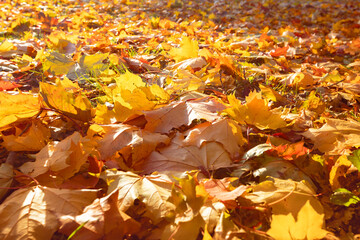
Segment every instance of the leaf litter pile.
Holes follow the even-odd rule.
[[[360,233],[360,66],[360,6],[357,0],[277,1],[270,0],[206,1],[128,1],[17,0],[1,1],[0,43],[0,239],[9,239],[291,239],[355,239]]]

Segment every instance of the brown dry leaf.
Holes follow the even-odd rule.
[[[221,168],[232,167],[234,165],[228,153],[220,143],[214,142],[205,142],[200,148],[196,146],[185,146],[183,142],[183,136],[178,134],[172,141],[170,145],[157,151],[152,152],[146,160],[142,169],[146,173],[151,173],[156,171],[170,175],[180,176],[184,171],[201,170],[207,172]]]
[[[28,131],[22,132],[25,130],[15,127],[16,133],[13,135],[2,136],[4,141],[2,144],[8,151],[40,151],[44,147],[45,147],[50,137],[50,130],[45,125],[38,121],[32,121]]]
[[[226,107],[216,99],[211,97],[202,98],[183,102],[174,102],[164,107],[155,110],[144,112],[147,122],[145,129],[150,131],[164,133],[168,133],[171,129],[179,127],[183,125],[190,125],[194,119],[204,119],[210,122],[220,118],[217,113],[221,111]]]
[[[13,171],[13,166],[7,163],[2,163],[0,166],[0,200],[2,200],[2,199],[9,189],[6,189],[10,187],[13,181],[14,174]]]
[[[247,141],[243,136],[240,126],[234,121],[229,119],[221,119],[212,123],[208,122],[200,124],[189,130],[185,133],[186,137],[184,140],[184,145],[189,146],[194,145],[200,148],[202,144],[211,141],[221,143],[223,146],[229,153],[231,157],[235,158],[240,156],[242,152],[241,146],[243,146]]]
[[[18,121],[27,119],[36,116],[40,110],[40,106],[38,98],[39,97],[29,94],[20,93],[16,94],[12,94],[0,92],[0,129]]]
[[[101,131],[105,132],[100,140],[97,141],[99,145],[98,149],[103,160],[104,159],[108,159],[112,156],[118,151],[120,151],[125,148],[131,148],[132,158],[133,161],[136,161],[146,157],[155,149],[157,145],[161,143],[166,144],[170,141],[168,136],[157,133],[153,133],[140,129],[136,127],[124,124],[115,124],[111,125],[107,125],[101,126]]]
[[[227,113],[231,117],[237,121],[242,124],[246,124],[253,125],[258,128],[262,130],[267,129],[276,129],[286,127],[287,123],[282,119],[280,114],[274,112],[269,109],[267,101],[261,97],[261,93],[253,91],[246,98],[246,104],[242,105],[240,101],[236,99],[234,95],[229,95],[228,98],[231,107],[224,110],[223,112]]]
[[[109,184],[108,190],[108,194],[118,191],[118,198],[119,210],[125,212],[131,209],[136,212],[135,201],[139,201],[144,204],[146,209],[141,210],[140,214],[153,220],[155,225],[162,219],[172,215],[175,210],[175,206],[167,200],[171,197],[172,181],[164,175],[150,175],[143,177],[131,172],[125,172],[113,170],[108,170],[101,173],[100,177]]]
[[[86,140],[77,131],[70,136],[66,138],[60,142],[54,142],[50,143],[39,152],[36,156],[36,162],[28,162],[24,164],[19,168],[23,173],[28,174],[33,177],[37,177],[43,174],[46,174],[61,181],[63,181],[71,177],[78,172],[80,168],[85,162],[90,152],[86,145]]]
[[[306,132],[301,134],[307,138],[311,139],[314,144],[314,148],[318,149],[322,152],[327,154],[336,155],[343,153],[347,148],[359,146],[360,140],[360,123],[353,121],[348,121],[337,119],[327,118],[326,123],[320,129],[312,128],[308,129]]]
[[[118,198],[119,191],[116,191],[111,194],[103,198],[97,199],[90,205],[85,208],[82,214],[75,216],[75,217],[68,215],[61,217],[62,226],[60,228],[60,232],[69,235],[75,231],[81,224],[82,226],[73,237],[74,240],[79,239],[95,240],[104,238],[105,239],[121,239],[128,234],[133,234],[140,230],[140,223],[137,222],[125,213],[119,209]]]
[[[37,239],[50,240],[53,234],[58,229],[59,225],[58,217],[65,215],[76,215],[82,212],[83,208],[92,202],[96,197],[97,190],[72,190],[49,188],[41,186],[36,186],[30,188],[20,189],[11,194],[0,206],[0,238],[5,240],[20,239]]]
[[[284,215],[274,214],[272,217],[271,228],[267,232],[270,236],[276,239],[281,240],[293,239],[304,240],[310,240],[323,239],[329,232],[323,229],[324,223],[324,214],[320,213],[313,208],[309,200],[302,206],[302,207],[298,213],[295,221],[295,217],[290,214]]]

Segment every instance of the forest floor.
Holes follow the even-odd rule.
[[[204,239],[356,239],[360,237],[360,57],[360,5],[358,1],[315,0],[311,1],[237,0],[231,1],[143,0],[84,1],[64,0],[0,1],[0,205],[0,239]]]

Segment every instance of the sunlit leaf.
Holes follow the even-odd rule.
[[[38,97],[30,94],[18,93],[20,94],[12,94],[0,92],[0,128],[5,127],[10,124],[33,117],[38,114],[40,110],[40,106],[39,102]]]
[[[244,123],[255,126],[260,129],[276,129],[286,127],[287,123],[281,118],[281,114],[276,113],[272,112],[269,108],[266,100],[262,99],[261,94],[256,92],[251,92],[249,96],[246,97],[246,104],[242,105],[240,101],[236,99],[234,95],[229,95],[228,98],[231,107],[224,110],[228,115],[240,123],[244,124]]]

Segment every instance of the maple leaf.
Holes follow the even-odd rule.
[[[50,136],[50,130],[45,126],[38,121],[32,121],[28,131],[24,132],[25,131],[16,127],[15,130],[16,131],[14,135],[8,135],[2,137],[4,142],[1,145],[5,147],[9,151],[40,151],[46,145],[49,140]]]
[[[229,95],[228,98],[230,104],[230,108],[225,109],[223,112],[227,114],[231,117],[237,121],[242,124],[246,124],[253,125],[258,128],[262,130],[267,129],[276,129],[286,127],[287,123],[281,118],[281,114],[275,113],[270,110],[268,106],[267,101],[261,98],[261,94],[254,91],[249,94],[246,98],[246,104],[242,105],[240,101],[236,99],[234,95]]]
[[[14,82],[5,81],[1,81],[0,79],[0,91],[6,90],[10,90],[21,87],[23,85],[20,85]]]
[[[307,132],[300,134],[312,140],[314,144],[314,148],[318,149],[322,152],[329,154],[338,154],[342,152],[347,148],[359,145],[360,137],[360,123],[353,121],[348,121],[337,119],[327,118],[326,123],[320,128],[311,128],[306,131]]]
[[[13,171],[13,166],[7,163],[2,163],[0,166],[0,187],[1,185],[0,194],[0,201],[8,191],[10,189],[6,189],[10,187],[13,181],[14,174]]]
[[[112,118],[118,121],[122,122],[134,115],[140,115],[143,111],[147,110],[151,110],[158,104],[167,103],[170,97],[162,88],[155,84],[147,87],[140,77],[127,71],[125,73],[117,77],[116,78],[116,87],[111,90],[109,88],[109,97],[113,99],[114,105],[114,109],[112,110],[99,106],[96,113],[97,117],[95,120],[99,123],[112,123]]]
[[[22,165],[19,169],[24,173],[28,174],[34,177],[42,176],[45,177],[47,176],[54,179],[58,179],[58,181],[63,181],[71,177],[78,172],[80,168],[85,162],[87,158],[90,153],[89,148],[92,147],[87,145],[87,140],[81,137],[81,136],[77,131],[70,136],[59,142],[51,142],[38,153],[36,154],[36,158],[35,162],[27,162]],[[46,183],[46,178],[43,181],[39,180],[40,181]]]
[[[89,121],[92,117],[92,113],[91,104],[87,97],[82,95],[79,91],[79,87],[68,79],[61,80],[57,80],[57,85],[55,86],[51,84],[42,82],[40,84],[40,94],[43,100],[43,104],[60,112],[74,119],[77,119],[83,121]]]
[[[324,209],[322,205],[319,200],[315,197],[315,193],[311,186],[305,181],[294,181],[289,179],[285,180],[276,178],[269,177],[268,179],[258,184],[259,185],[252,186],[253,192],[248,194],[244,195],[244,197],[259,203],[264,202],[272,206],[272,213],[278,215],[286,215],[290,213],[295,218],[302,207],[308,200],[312,207],[320,214],[324,214]]]
[[[179,48],[172,48],[169,52],[170,55],[178,62],[190,58],[196,58],[198,55],[198,51],[199,49],[198,44],[196,40],[192,40],[188,37],[184,37],[182,38],[181,47]]]
[[[308,148],[304,147],[304,142],[302,141],[299,142],[291,144],[287,144],[276,146],[277,147],[274,146],[272,150],[268,152],[273,152],[277,154],[279,156],[287,160],[293,160],[301,156],[309,153],[310,151]]]
[[[150,111],[144,112],[145,117],[147,121],[145,128],[147,130],[156,132],[165,133],[174,128],[177,128],[183,125],[190,125],[194,119],[204,119],[210,122],[220,118],[217,113],[225,108],[224,105],[214,98],[207,97],[198,99],[186,101],[187,102],[180,101],[171,103],[164,107]]]
[[[131,158],[134,163],[146,157],[160,144],[167,144],[170,140],[167,136],[157,133],[152,133],[129,125],[123,124],[116,124],[112,125],[106,125],[101,127],[98,131],[103,131],[104,133],[101,139],[97,140],[99,147],[98,149],[100,154],[103,159],[108,159],[114,155],[118,150],[120,153],[124,153],[130,149],[131,154]]]
[[[248,186],[243,185],[239,186],[236,188],[231,190],[229,189],[229,185],[226,181],[226,179],[219,180],[217,179],[209,179],[211,180],[204,181],[204,187],[207,192],[213,197],[219,200],[223,203],[224,203],[227,208],[236,208],[237,204],[236,199],[244,194],[248,188]]]
[[[75,216],[66,215],[61,217],[62,226],[60,228],[60,232],[70,235],[72,233],[80,226],[81,227],[71,239],[85,239],[94,240],[102,238],[110,239],[121,238],[128,234],[136,234],[140,229],[140,223],[136,221],[119,209],[118,200],[119,191],[115,191],[109,195],[99,199],[95,199],[93,203],[87,206],[84,210],[82,214]]]
[[[274,50],[270,51],[270,55],[273,57],[286,56],[286,54],[289,48],[289,46],[285,46],[287,47],[277,48]]]
[[[209,142],[202,144],[201,148],[194,146],[187,146],[182,142],[184,137],[179,134],[172,141],[170,145],[153,152],[149,156],[145,161],[142,168],[145,173],[151,173],[155,171],[170,174],[177,176],[185,171],[197,170],[201,170],[208,175],[208,172],[221,168],[232,167],[233,163],[228,153],[220,143],[214,142]]]
[[[135,201],[139,201],[144,204],[146,208],[140,212],[137,213],[148,217],[157,223],[162,219],[172,215],[171,213],[175,211],[175,206],[168,201],[171,195],[172,182],[165,175],[151,175],[143,177],[131,172],[125,172],[113,170],[108,170],[99,175],[102,179],[109,183],[108,194],[118,191],[118,200],[119,210],[125,212],[132,208],[136,212],[136,207],[134,204]]]
[[[11,194],[0,206],[0,223],[2,227],[0,229],[0,235],[1,239],[51,239],[52,235],[59,228],[58,216],[67,215],[76,215],[82,212],[83,208],[92,202],[96,197],[96,190],[72,190],[49,188],[41,186],[36,186],[30,188],[20,189]]]
[[[19,93],[17,94],[12,94],[0,92],[0,129],[10,124],[36,116],[40,110],[40,105],[38,99],[38,97],[30,94]]]
[[[324,221],[324,214],[320,214],[314,209],[309,201],[307,201],[300,210],[297,215],[296,221],[290,213],[286,215],[282,215],[276,214],[272,216],[271,228],[266,232],[271,236],[276,239],[282,240],[291,239],[296,239],[303,240],[307,239],[311,240],[320,239],[324,238],[329,232],[323,229]]]
[[[76,64],[75,68],[71,68],[66,74],[68,75],[66,75],[69,79],[74,80],[81,77],[86,79],[90,77],[90,76],[94,76],[95,77],[100,75],[101,71],[104,71],[108,66],[109,65],[103,63],[104,60],[108,58],[109,53],[98,53],[100,54],[88,55],[82,55],[78,64],[76,62]]]
[[[315,81],[313,77],[308,73],[292,73],[294,74],[290,74],[283,82],[287,85],[291,86],[295,86],[305,88],[314,85]]]
[[[218,142],[222,144],[232,157],[239,157],[242,151],[240,147],[246,143],[246,139],[242,136],[241,129],[235,122],[229,119],[221,119],[212,123],[207,122],[200,124],[189,130],[185,133],[186,137],[184,140],[185,145],[189,146],[194,145],[200,148],[203,143],[211,141]]]
[[[43,62],[43,67],[44,71],[47,71],[52,73],[56,75],[62,74],[66,74],[75,66],[75,62],[71,59],[60,53],[56,52],[52,52],[47,58],[46,56],[47,61]]]
[[[332,167],[329,174],[329,182],[332,189],[334,190],[342,187],[341,180],[341,178],[346,178],[346,174],[348,169],[352,166],[352,162],[349,159],[349,158],[344,155],[343,155],[338,158],[337,159],[335,163]]]

